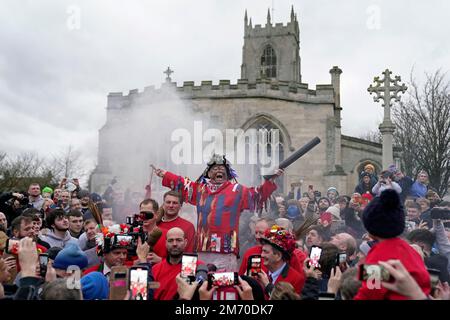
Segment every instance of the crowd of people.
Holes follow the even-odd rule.
[[[31,300],[254,300],[297,300],[334,299],[338,300],[413,299],[450,299],[449,275],[450,269],[450,203],[441,199],[436,191],[429,187],[427,173],[421,170],[414,181],[393,165],[377,174],[373,165],[366,164],[352,195],[345,195],[332,185],[323,194],[311,185],[306,187],[301,183],[293,183],[288,194],[277,193],[277,178],[285,172],[279,169],[258,187],[248,187],[238,183],[236,173],[224,156],[214,155],[199,178],[195,181],[161,169],[153,168],[163,186],[168,188],[161,199],[134,196],[136,202],[117,206],[111,187],[102,195],[81,189],[77,179],[64,179],[56,189],[32,183],[27,191],[7,190],[0,194],[0,299]],[[198,218],[194,221],[182,213],[190,204],[195,207]]]

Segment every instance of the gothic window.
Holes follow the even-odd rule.
[[[261,58],[261,77],[264,78],[276,78],[276,63],[277,63],[276,59],[276,55],[274,50],[271,45],[267,45],[264,49]]]
[[[256,129],[258,133],[256,150],[257,154],[257,164],[253,164],[251,170],[249,170],[251,178],[251,184],[258,185],[261,180],[263,171],[262,167],[268,168],[274,161],[273,156],[277,157],[280,163],[284,158],[284,143],[281,131],[276,125],[269,120],[264,118],[259,120],[251,126],[251,129]],[[283,187],[284,179],[282,175],[276,182],[278,186],[278,191],[282,192],[284,188]],[[265,165],[262,164],[266,161],[261,159],[262,154],[259,152],[263,152],[269,158],[273,159]],[[251,143],[249,139],[246,139],[247,151],[251,149],[250,145]],[[273,140],[276,134],[276,140]],[[263,139],[262,135],[266,136]]]

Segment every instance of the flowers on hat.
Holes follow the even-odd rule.
[[[278,225],[274,225],[269,229],[265,231],[264,235],[261,239],[262,242],[269,244],[275,247],[279,250],[289,254],[290,256],[294,250],[296,246],[296,241],[295,237],[292,233]]]
[[[129,231],[129,227],[125,224],[116,224],[108,227],[104,226],[100,227],[101,232],[96,234],[95,238],[97,246],[97,252],[98,254],[102,252],[105,246],[105,241],[109,241],[110,244],[115,235],[126,235]],[[125,243],[121,244],[120,240],[119,242],[119,246],[124,246],[124,247],[129,245],[128,241]]]

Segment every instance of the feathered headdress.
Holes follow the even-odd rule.
[[[208,179],[208,173],[210,170],[214,165],[221,165],[225,166],[227,174],[227,176],[229,180],[233,180],[233,178],[236,182],[237,175],[236,171],[231,167],[231,163],[226,159],[225,155],[213,154],[211,158],[207,163],[207,167],[202,174],[197,180],[197,182],[206,183],[206,179]]]

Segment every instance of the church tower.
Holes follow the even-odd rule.
[[[266,25],[262,26],[258,24],[253,27],[251,17],[248,22],[247,11],[245,12],[244,23],[244,35],[243,58],[241,69],[241,79],[247,79],[250,83],[263,78],[291,82],[301,82],[301,74],[299,50],[299,29],[297,17],[292,6],[291,10],[290,21],[285,26],[281,23],[272,24],[270,11],[268,11]]]

